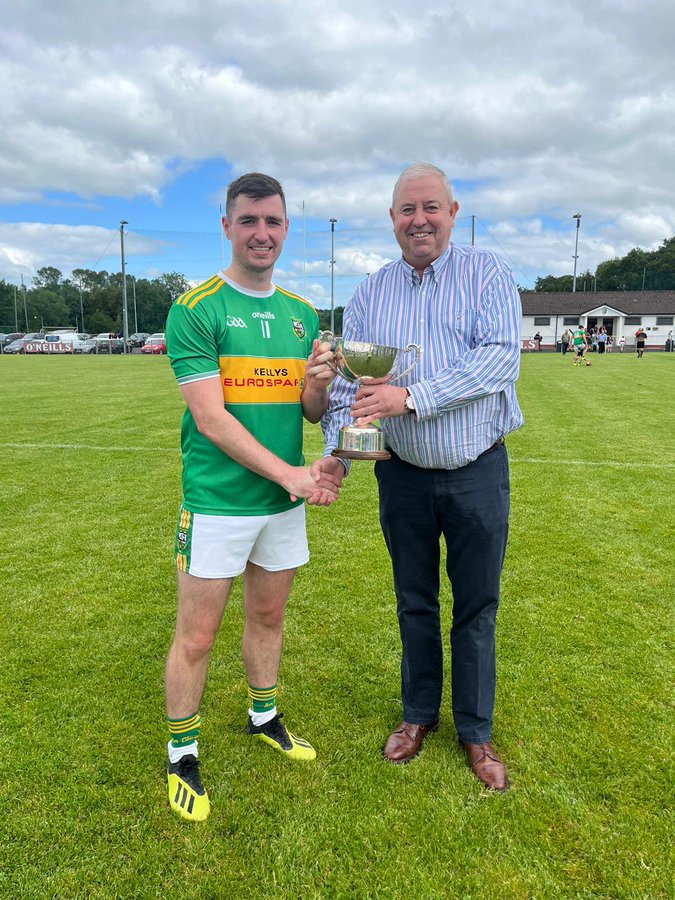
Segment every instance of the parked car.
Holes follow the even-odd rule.
[[[144,333],[138,332],[129,336],[128,341],[128,346],[131,348],[141,348],[149,337],[150,337],[150,333]]]
[[[143,346],[141,350],[142,353],[153,354],[166,354],[167,351],[165,339],[163,334],[149,337]]]
[[[79,347],[73,349],[75,353],[80,353],[85,354],[96,353],[96,348],[97,342],[95,338],[88,338],[80,343]]]
[[[119,338],[107,338],[101,339],[97,337],[94,339],[96,347],[95,352],[99,354],[123,354],[125,348],[123,339]]]
[[[0,344],[0,346],[3,352],[5,347],[11,343],[23,337],[24,337],[24,333],[10,333],[4,335]]]
[[[25,344],[29,339],[25,337],[16,340],[6,345],[3,349],[3,353],[8,354],[21,354],[25,352],[24,347]]]
[[[17,339],[8,344],[3,348],[3,352],[9,354],[26,353],[26,344],[39,345],[44,339],[45,335],[41,333],[30,333]],[[41,352],[34,346],[28,349],[34,352]]]

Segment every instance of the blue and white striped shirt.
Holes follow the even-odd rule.
[[[499,257],[488,250],[449,244],[444,253],[426,268],[421,283],[417,272],[403,259],[386,265],[359,286],[345,311],[343,327],[344,340],[366,341],[401,348],[417,343],[423,351],[416,367],[395,384],[407,387],[415,401],[416,413],[381,420],[387,444],[399,457],[419,467],[453,469],[468,464],[505,435],[519,428],[524,422],[514,387],[520,371],[521,301],[511,271]],[[350,410],[357,387],[338,377],[333,383],[328,411],[322,421],[328,453],[336,447],[340,428],[351,422]],[[412,353],[405,353],[405,361],[412,361]]]

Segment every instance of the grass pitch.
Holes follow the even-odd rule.
[[[355,464],[336,507],[307,510],[313,561],[298,575],[288,612],[279,704],[293,730],[311,740],[319,753],[316,764],[293,764],[246,736],[246,680],[240,657],[241,591],[234,590],[212,661],[203,710],[202,769],[214,808],[208,822],[190,826],[171,814],[166,798],[163,669],[174,621],[173,533],[180,496],[179,427],[183,404],[165,358],[1,358],[0,556],[3,596],[0,618],[0,896],[23,898],[197,897],[408,898],[624,898],[672,897],[673,795],[673,553],[675,545],[675,356],[614,354],[575,370],[570,357],[525,354],[518,394],[528,424],[508,439],[512,479],[512,529],[504,576],[498,634],[499,681],[495,741],[508,763],[513,787],[505,796],[489,796],[472,777],[457,746],[447,690],[441,728],[412,765],[395,768],[380,759],[381,746],[400,718],[399,645],[390,569],[379,527],[372,463]],[[307,427],[308,459],[321,455],[320,429]],[[443,585],[444,628],[449,633],[451,594]]]

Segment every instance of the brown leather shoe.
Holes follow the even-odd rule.
[[[437,730],[439,726],[439,719],[429,724],[415,724],[404,722],[391,734],[383,750],[384,757],[391,762],[397,764],[407,763],[417,756],[425,738],[428,734]]]
[[[502,761],[490,742],[476,744],[460,742],[466,753],[472,770],[479,780],[490,789],[504,793],[510,787],[506,768]]]

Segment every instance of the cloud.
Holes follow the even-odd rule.
[[[37,223],[0,223],[0,277],[15,281],[20,275],[31,276],[41,267],[54,265],[54,260],[60,261],[58,266],[66,277],[75,268],[101,269],[100,261],[114,259],[113,271],[119,271],[121,267],[119,231],[95,226],[74,226]],[[131,259],[151,253],[161,252],[166,246],[165,242],[129,234],[125,243],[125,256]]]
[[[570,254],[565,246],[571,213],[582,211],[589,257],[605,243],[614,248],[649,240],[661,224],[672,232],[675,204],[670,186],[675,146],[675,105],[670,38],[675,26],[675,9],[669,0],[655,0],[638,8],[631,0],[531,4],[521,0],[481,0],[467,7],[452,0],[433,0],[413,8],[400,0],[348,1],[329,8],[317,0],[281,0],[264,8],[231,0],[119,2],[112,7],[78,0],[25,0],[4,10],[0,63],[0,99],[6,124],[0,139],[0,203],[34,203],[59,192],[77,197],[144,197],[160,204],[184,171],[202,160],[221,158],[237,173],[260,168],[280,175],[293,202],[305,201],[308,215],[316,219],[337,218],[341,227],[386,226],[393,182],[404,164],[423,158],[442,166],[455,181],[463,215],[475,215],[495,227],[508,221],[519,223],[505,245],[533,270],[569,266]],[[387,253],[377,235],[364,232],[348,267],[366,269]],[[543,222],[538,234],[527,233],[529,218]]]

